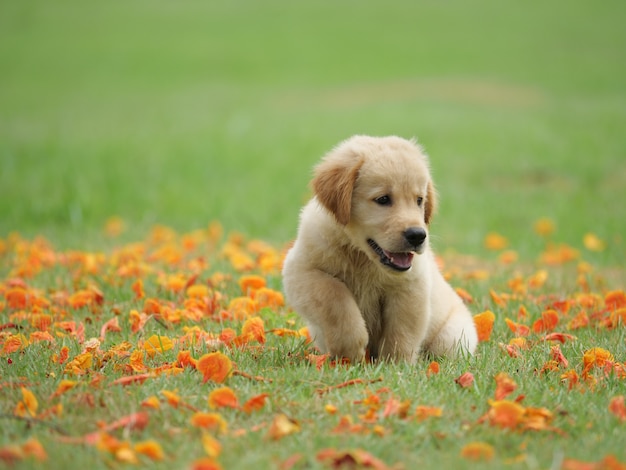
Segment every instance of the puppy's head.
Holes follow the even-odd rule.
[[[326,155],[316,168],[312,184],[316,197],[323,206],[334,215],[337,222],[346,227],[346,232],[355,246],[365,252],[372,260],[396,271],[407,271],[411,267],[414,254],[421,254],[427,246],[428,227],[436,206],[436,194],[429,172],[427,158],[416,143],[396,137],[379,137],[355,136],[342,143]]]

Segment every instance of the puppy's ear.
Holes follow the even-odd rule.
[[[338,222],[343,225],[347,225],[350,220],[353,190],[358,174],[363,162],[359,156],[351,152],[349,154],[339,153],[336,152],[327,156],[314,170],[314,177],[312,181],[312,185],[314,192],[321,204],[333,214]]]
[[[432,182],[433,181],[429,181],[427,188],[427,192],[425,204],[425,221],[427,225],[429,225],[432,217],[436,210],[437,206],[437,196],[436,191]]]

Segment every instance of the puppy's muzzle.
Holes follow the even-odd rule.
[[[419,252],[427,236],[426,229],[419,227],[410,227],[404,231],[403,235],[409,246],[411,246],[415,251]]]

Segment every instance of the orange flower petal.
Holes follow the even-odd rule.
[[[174,392],[166,390],[162,390],[161,393],[165,396],[167,401],[169,405],[175,408],[177,408],[181,402],[181,399],[177,392]]]
[[[197,363],[197,370],[203,374],[203,382],[207,382],[209,380],[219,383],[221,383],[225,381],[231,373],[233,369],[232,363],[229,358],[220,352],[213,352],[202,356]]]
[[[159,409],[160,407],[160,402],[158,398],[153,395],[149,397],[142,401],[141,406],[143,407],[155,409]]]
[[[144,342],[143,347],[148,355],[152,357],[157,353],[163,353],[173,348],[173,342],[169,337],[157,335],[153,335]]]
[[[26,456],[30,456],[34,457],[37,461],[42,462],[47,460],[48,456],[42,444],[35,438],[32,438],[22,444],[22,450]]]
[[[532,328],[533,332],[538,333],[549,331],[551,331],[555,328],[558,323],[559,319],[558,313],[554,310],[547,310],[542,313],[542,318],[535,321]]]
[[[191,357],[191,352],[187,350],[183,350],[178,352],[176,364],[182,367],[189,367],[196,368],[197,364],[197,360]]]
[[[10,354],[26,347],[29,343],[28,339],[22,334],[11,335],[6,339],[2,348],[2,354]]]
[[[227,310],[231,318],[237,320],[241,320],[245,319],[254,314],[258,312],[259,309],[256,301],[248,297],[236,297],[230,301]]]
[[[467,388],[473,385],[474,381],[474,377],[472,373],[468,372],[467,372],[455,379],[455,383],[457,383],[460,387],[465,388]]]
[[[567,368],[569,364],[569,362],[565,357],[562,352],[559,345],[558,344],[556,345],[551,347],[551,355],[553,359],[554,360],[561,366],[565,368]]]
[[[220,334],[219,339],[219,340],[223,342],[225,345],[230,346],[231,344],[237,336],[236,331],[231,328],[224,328]]]
[[[257,303],[259,309],[263,308],[267,308],[276,309],[285,305],[283,293],[266,287],[262,287],[257,290],[253,292],[252,297]]]
[[[621,395],[620,396],[616,396],[612,398],[609,404],[609,411],[616,416],[623,422],[626,421],[626,405],[625,396]]]
[[[443,413],[443,409],[440,407],[418,405],[416,408],[416,418],[420,421],[428,418],[435,417],[441,417]]]
[[[560,470],[623,470],[624,464],[620,462],[612,455],[608,455],[598,462],[586,462],[568,458],[564,459]]]
[[[274,417],[272,422],[268,431],[268,437],[273,440],[277,440],[282,438],[286,436],[300,431],[300,426],[297,421],[293,420],[285,415],[283,414],[279,414]]]
[[[483,312],[473,316],[476,327],[479,341],[488,341],[492,332],[495,319],[495,315],[492,311],[487,310]]]
[[[75,387],[78,383],[78,382],[70,380],[61,380],[56,390],[51,397],[55,397],[59,396]]]
[[[256,275],[245,275],[240,277],[239,281],[239,285],[242,292],[246,296],[250,295],[253,291],[257,290],[266,286],[266,281],[264,277]]]
[[[505,307],[507,304],[506,296],[504,294],[500,294],[496,293],[492,288],[490,291],[490,296],[495,304],[501,307]]]
[[[586,233],[583,238],[583,243],[586,249],[590,251],[594,251],[599,252],[604,250],[606,246],[605,242],[596,235],[592,233]]]
[[[118,317],[116,316],[111,319],[102,325],[100,332],[100,338],[103,342],[104,341],[106,333],[109,332],[118,332],[122,331],[121,326],[120,328]]]
[[[511,429],[516,428],[521,421],[525,412],[525,408],[521,405],[515,402],[504,400],[490,402],[491,407],[487,415],[489,421],[491,425],[503,428],[509,428]]]
[[[515,381],[507,374],[503,372],[499,372],[495,377],[496,385],[495,395],[495,399],[498,401],[503,399],[509,395],[517,389],[517,385]]]
[[[234,391],[229,387],[222,387],[214,390],[209,394],[208,401],[209,407],[213,409],[225,407],[238,409],[239,405],[238,399]]]
[[[193,461],[190,468],[192,470],[222,470],[223,467],[217,462],[212,459],[213,458],[203,458]]]
[[[487,461],[492,460],[495,454],[495,450],[494,447],[487,443],[483,442],[470,442],[464,446],[461,450],[461,456],[466,459],[474,461]]]
[[[246,320],[242,329],[242,336],[248,339],[248,341],[253,340],[257,341],[261,344],[264,344],[266,339],[265,335],[264,324],[263,320],[259,317],[253,317]]]
[[[513,333],[519,336],[528,336],[530,333],[530,328],[527,326],[513,321],[508,318],[505,318],[505,322],[506,324]]]
[[[226,432],[227,428],[227,424],[223,417],[219,413],[214,413],[196,412],[191,418],[191,423],[193,426],[202,428],[210,430],[215,430],[221,433]]]
[[[588,350],[584,352],[583,357],[583,362],[584,370],[588,370],[593,367],[603,367],[614,362],[614,358],[612,354],[607,350],[599,347],[595,347]]]
[[[28,389],[24,387],[21,387],[22,399],[17,405],[15,409],[14,414],[18,416],[27,416],[27,415],[32,417],[36,416],[39,404],[34,394]]]
[[[212,458],[216,458],[220,455],[222,447],[219,441],[210,435],[205,433],[202,437],[202,444],[205,451],[208,456]]]
[[[541,236],[546,237],[550,235],[555,231],[556,227],[554,221],[548,218],[541,218],[535,222],[534,227],[534,232]]]
[[[570,390],[577,385],[579,381],[579,377],[576,371],[574,370],[569,370],[562,374],[560,378],[562,383],[567,383],[568,387],[569,391]]]
[[[189,298],[202,299],[209,296],[210,292],[208,286],[200,284],[196,284],[187,288],[186,292],[186,296]]]
[[[508,246],[508,240],[503,236],[495,232],[491,232],[485,237],[484,244],[487,249],[495,251],[502,250]]]
[[[125,416],[105,426],[104,430],[108,432],[118,429],[123,428],[129,430],[137,430],[141,431],[146,427],[149,421],[150,417],[147,412],[140,411]]]
[[[613,291],[607,293],[605,297],[605,303],[606,307],[612,310],[626,307],[626,292],[619,290]]]
[[[22,309],[26,308],[27,304],[27,291],[22,287],[14,287],[7,290],[4,295],[7,302],[7,306],[12,309]]]
[[[139,442],[134,445],[134,450],[139,454],[145,455],[154,461],[159,461],[163,460],[165,456],[160,444],[153,440],[146,440],[148,441]]]
[[[427,376],[434,375],[438,374],[440,370],[440,366],[438,362],[434,361],[432,361],[429,365],[427,371]]]
[[[243,411],[247,413],[252,413],[250,412],[259,410],[265,406],[266,399],[269,395],[267,393],[263,393],[253,397],[246,401],[242,407]]]
[[[573,330],[583,328],[588,326],[590,321],[588,314],[584,311],[580,311],[576,316],[572,318],[567,325],[568,329]]]
[[[132,284],[131,288],[135,295],[135,299],[141,299],[145,297],[145,294],[142,279],[138,279]]]
[[[129,376],[125,376],[115,380],[112,383],[112,385],[120,385],[125,386],[133,384],[141,384],[149,378],[155,377],[155,373],[151,372],[140,374]]]

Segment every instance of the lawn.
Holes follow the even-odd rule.
[[[320,2],[298,5],[287,2],[112,1],[93,4],[65,1],[2,2],[0,13],[0,461],[22,468],[100,468],[130,465],[189,468],[207,459],[223,468],[331,468],[359,460],[363,467],[582,468],[580,462],[626,463],[625,381],[626,341],[625,317],[626,141],[626,5],[619,1],[512,4],[500,2]],[[473,357],[458,361],[427,357],[414,366],[402,364],[336,365],[307,345],[298,315],[280,302],[280,259],[296,231],[299,208],[309,196],[310,169],[327,150],[354,133],[417,137],[428,153],[442,204],[432,226],[433,244],[454,287],[459,288],[474,313],[494,312],[493,330]],[[231,371],[227,378],[211,375],[210,361]]]

